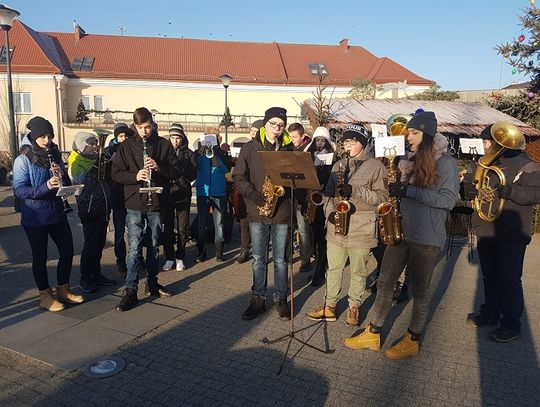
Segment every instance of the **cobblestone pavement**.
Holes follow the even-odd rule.
[[[537,235],[527,251],[524,278],[526,306],[522,339],[505,344],[489,342],[484,329],[474,329],[466,325],[465,318],[480,302],[477,257],[469,264],[465,249],[455,249],[448,261],[442,256],[432,282],[433,297],[419,357],[404,361],[390,361],[380,352],[348,350],[341,341],[358,330],[345,325],[346,300],[338,304],[339,320],[333,323],[315,323],[304,316],[306,312],[321,303],[324,287],[314,289],[307,285],[307,273],[295,273],[296,336],[315,346],[332,350],[332,354],[323,354],[293,340],[281,376],[276,374],[286,349],[287,341],[268,346],[260,341],[265,337],[274,338],[290,333],[290,323],[279,320],[273,307],[254,321],[241,321],[240,316],[249,303],[251,279],[251,264],[237,265],[233,262],[237,244],[228,246],[225,263],[218,264],[211,260],[182,272],[160,273],[160,279],[177,294],[172,297],[153,301],[165,307],[177,307],[188,311],[151,330],[143,333],[108,354],[125,359],[127,366],[122,372],[109,378],[97,379],[86,376],[83,368],[67,371],[0,346],[0,406],[39,406],[150,405],[193,406],[199,405],[338,406],[353,405],[458,406],[540,406],[538,353],[540,349],[540,279],[536,278],[540,255],[540,240]],[[6,317],[14,305],[25,304],[33,310],[32,315],[41,315],[30,271],[30,257],[25,236],[10,208],[11,200],[4,188],[0,194],[0,317]],[[384,350],[405,333],[411,310],[410,302],[394,306],[383,331]],[[114,256],[109,244],[103,258],[104,274],[113,274]],[[74,215],[71,219],[76,246],[76,253],[80,253],[81,232]],[[366,293],[366,300],[361,308],[362,322],[375,297]],[[72,282],[78,282],[78,255],[76,255]],[[191,247],[187,257],[191,265],[195,251]],[[270,272],[269,286],[274,280]]]

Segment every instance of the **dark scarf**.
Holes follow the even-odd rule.
[[[51,168],[51,164],[49,154],[50,154],[54,162],[58,164],[62,162],[62,158],[59,150],[57,144],[51,143],[48,150],[42,148],[37,145],[31,136],[31,134],[28,134],[27,138],[31,141],[31,145],[26,144],[22,146],[19,151],[20,155],[25,155],[33,164],[47,169]]]

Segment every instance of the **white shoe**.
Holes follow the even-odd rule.
[[[174,266],[175,262],[171,260],[167,260],[164,265],[162,269],[164,271],[168,271],[172,270],[173,266]]]
[[[176,262],[176,269],[177,271],[181,271],[185,270],[186,267],[185,266],[183,260],[179,259],[177,259]]]

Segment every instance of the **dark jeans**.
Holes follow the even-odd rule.
[[[163,242],[164,252],[166,260],[173,261],[177,259],[183,260],[185,256],[185,249],[189,234],[189,224],[190,202],[179,204],[175,207],[169,207],[162,210],[161,215],[161,222],[163,226],[163,234],[162,238]],[[175,240],[177,249],[175,253],[175,249],[174,251]],[[175,228],[176,230],[176,239],[175,236]]]
[[[249,221],[248,221],[246,217],[242,218],[241,218],[239,222],[240,226],[240,238],[241,248],[246,250],[249,249],[250,241]]]
[[[81,279],[90,282],[101,273],[101,259],[106,240],[108,222],[82,222],[83,233],[84,237],[83,247],[81,253],[80,263]]]
[[[161,231],[160,218],[159,212],[143,212],[127,209],[126,224],[128,231],[127,273],[125,285],[126,288],[137,288],[138,282],[138,272],[144,260],[141,256],[143,245],[147,244],[147,256],[146,260],[147,276],[147,281],[149,285],[157,284],[159,245],[159,236]],[[149,235],[150,242],[147,243],[146,235]]]
[[[125,208],[119,208],[113,208],[112,211],[113,222],[115,231],[114,232],[114,251],[117,265],[126,265],[126,245],[124,237],[125,233],[126,223],[126,216],[127,212]]]
[[[515,332],[520,332],[521,324],[520,320],[524,309],[524,299],[521,279],[522,275],[526,245],[521,243],[509,243],[497,242],[488,238],[479,238],[477,246],[482,272],[484,291],[484,298],[485,302],[482,306],[481,313],[490,318],[498,318],[502,313],[501,325]]]
[[[32,271],[37,286],[40,291],[45,290],[49,288],[48,278],[46,265],[47,259],[48,238],[49,234],[57,247],[59,254],[59,258],[57,266],[57,285],[62,285],[68,283],[70,276],[74,251],[72,234],[68,222],[63,222],[45,226],[23,226],[29,241],[32,253]]]
[[[223,242],[224,238],[223,231],[223,218],[225,214],[226,205],[225,196],[221,197],[217,196],[213,197],[201,196],[197,196],[198,227],[198,242],[203,243],[206,241],[205,236],[206,238],[205,230],[210,207],[213,207],[213,221],[215,234],[214,243]]]
[[[437,247],[402,241],[399,245],[387,246],[384,255],[381,270],[377,285],[377,294],[375,302],[371,310],[371,316],[368,320],[375,326],[382,327],[385,319],[392,306],[394,287],[405,266],[412,286],[413,307],[409,330],[416,334],[420,334],[424,325],[430,299],[429,290],[433,271],[437,261],[438,255],[441,249]]]

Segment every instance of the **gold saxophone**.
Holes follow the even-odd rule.
[[[479,159],[474,178],[476,184],[476,188],[479,192],[477,197],[473,200],[473,207],[480,218],[486,221],[491,222],[495,221],[501,214],[506,200],[500,197],[497,208],[494,214],[492,207],[497,190],[497,186],[491,186],[489,172],[492,171],[498,176],[498,185],[505,186],[507,182],[504,172],[498,167],[491,164],[508,149],[522,149],[525,145],[525,138],[520,130],[514,125],[510,123],[501,121],[493,124],[491,132],[494,142],[486,154]]]
[[[335,208],[336,210],[334,215],[334,219],[335,235],[343,236],[347,235],[348,229],[348,214],[351,208],[351,204],[346,197],[342,197],[339,193],[341,187],[344,183],[344,172],[343,165],[340,161],[338,168],[337,178],[334,202]]]
[[[283,186],[279,186],[271,184],[270,178],[266,174],[262,189],[263,196],[264,194],[265,202],[263,206],[258,207],[259,215],[265,217],[272,217],[274,213],[278,199],[285,194],[285,190]]]
[[[401,215],[396,197],[390,197],[389,200],[381,204],[377,208],[380,235],[383,242],[387,245],[394,245],[400,243],[403,239],[403,235],[401,227]],[[387,171],[388,183],[394,183],[397,179],[397,175],[394,163],[395,161],[395,157],[388,157],[385,161]]]
[[[323,195],[321,191],[317,190],[312,190],[314,191],[310,191],[307,197],[307,207],[303,216],[307,224],[311,224],[314,222],[316,211],[317,206],[323,205]]]

